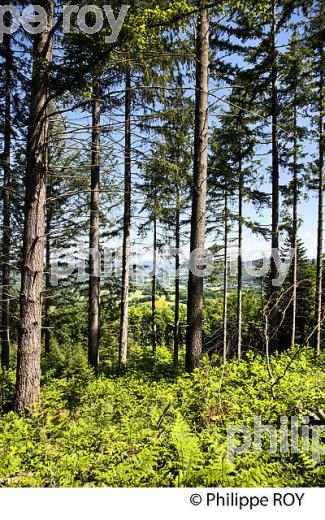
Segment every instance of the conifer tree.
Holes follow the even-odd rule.
[[[316,331],[315,340],[317,353],[320,354],[321,348],[321,340],[322,322],[324,317],[322,288],[323,282],[323,240],[324,226],[323,221],[324,205],[323,201],[324,197],[324,113],[325,109],[324,96],[324,30],[325,10],[323,2],[317,0],[314,2],[306,2],[307,10],[307,20],[305,33],[307,46],[311,55],[312,81],[313,94],[311,98],[311,102],[313,113],[313,125],[315,132],[318,145],[317,159],[312,167],[316,174],[318,206],[317,229],[317,258],[316,281],[316,290],[315,313]]]
[[[127,361],[128,339],[128,309],[129,289],[130,267],[130,251],[131,229],[131,191],[132,187],[131,180],[131,118],[132,96],[131,71],[129,63],[125,65],[125,141],[124,164],[124,202],[123,225],[123,242],[122,265],[122,283],[120,331],[119,356],[119,366],[125,365]]]
[[[190,248],[191,255],[195,256],[204,254],[206,218],[207,166],[208,168],[208,119],[209,65],[209,14],[204,2],[200,1],[197,25],[196,48],[196,85],[195,108],[194,151],[194,159],[192,189],[192,202]],[[202,352],[202,323],[203,301],[203,278],[194,274],[190,269],[188,284],[187,317],[186,356],[186,370],[191,373],[199,364]]]
[[[11,233],[11,193],[10,189],[11,181],[11,162],[10,158],[11,150],[12,122],[12,112],[11,108],[12,100],[12,73],[13,61],[11,35],[6,33],[3,37],[4,60],[5,62],[4,100],[3,149],[2,161],[3,171],[3,205],[2,209],[3,217],[2,224],[3,228],[2,235],[2,250],[1,254],[2,268],[2,277],[1,281],[2,289],[1,320],[1,364],[3,368],[9,369],[10,330],[10,297]]]
[[[308,96],[308,73],[306,69],[304,48],[297,33],[294,29],[287,52],[283,54],[280,60],[281,96],[280,102],[281,106],[282,125],[287,130],[280,133],[282,145],[281,163],[283,167],[289,170],[291,177],[290,183],[283,189],[285,197],[284,204],[292,207],[292,213],[291,218],[287,219],[287,225],[292,225],[292,229],[289,233],[293,255],[291,274],[292,296],[292,306],[291,347],[293,347],[296,341],[298,262],[297,250],[299,222],[298,207],[304,183],[303,171],[305,154],[303,150],[303,146],[306,135],[306,128],[298,123],[298,113],[302,113],[306,107]]]
[[[24,211],[25,225],[24,223],[22,270],[20,298],[20,312],[17,375],[15,406],[16,410],[23,411],[39,401],[40,397],[40,370],[43,270],[43,261],[45,241],[45,221],[46,181],[48,162],[48,114],[50,95],[50,65],[52,58],[52,37],[53,3],[49,0],[45,0],[40,3],[47,13],[47,29],[33,36],[33,72],[31,86],[31,100],[27,155],[25,207]]]

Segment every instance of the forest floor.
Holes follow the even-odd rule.
[[[310,411],[321,410],[325,402],[325,357],[317,358],[306,348],[293,360],[294,351],[274,355],[271,359],[271,377],[264,357],[250,352],[243,361],[230,361],[222,368],[219,359],[211,360],[204,358],[201,368],[190,376],[183,373],[175,374],[171,369],[171,352],[160,347],[155,365],[140,356],[125,372],[101,374],[98,378],[87,368],[86,355],[78,349],[65,357],[54,353],[43,369],[42,402],[29,417],[19,417],[12,412],[0,415],[0,487],[69,487],[92,486],[128,487],[195,486],[251,487],[320,486],[325,485],[324,455],[319,460],[311,450],[312,442],[302,450],[299,428],[298,453],[290,453],[290,433],[288,453],[281,453],[279,443],[274,453],[270,453],[268,435],[264,435],[260,452],[254,450],[252,442],[243,453],[232,456],[229,431],[231,425],[246,425],[245,436],[255,441],[254,418],[260,417],[262,425],[272,425],[280,437],[280,417],[288,416],[289,426],[292,416],[306,416]],[[7,400],[12,396],[14,385],[14,370],[1,376],[1,400]],[[241,446],[243,438],[236,434],[237,444]]]

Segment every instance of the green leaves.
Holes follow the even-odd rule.
[[[224,374],[222,388],[220,382],[222,368],[217,360],[215,365],[205,358],[200,369],[191,376],[166,377],[153,381],[152,366],[149,371],[145,365],[131,368],[126,375],[95,378],[84,370],[78,349],[74,363],[71,359],[69,373],[59,379],[46,378],[42,393],[42,403],[32,416],[21,418],[12,413],[0,416],[0,486],[32,486],[59,487],[102,486],[125,487],[180,486],[313,486],[320,485],[324,476],[320,464],[313,462],[310,455],[300,452],[296,454],[270,454],[266,448],[258,454],[251,450],[229,462],[227,451],[227,426],[231,424],[252,426],[255,415],[261,415],[263,424],[278,425],[279,416],[293,414],[292,410],[301,404],[308,409],[322,406],[324,373],[324,359],[315,361],[311,352],[307,351],[301,353],[278,384],[276,401],[271,398],[265,359],[251,352],[242,362],[230,361]],[[284,373],[291,356],[290,352],[272,358],[272,370],[276,378]],[[163,420],[156,426],[163,413]]]
[[[189,426],[180,414],[177,414],[176,418],[171,430],[171,440],[177,451],[178,465],[177,485],[191,485],[191,481],[195,481],[195,471],[200,468],[203,462],[203,457],[199,445],[198,440],[191,430]]]

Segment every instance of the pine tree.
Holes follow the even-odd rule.
[[[156,356],[157,342],[156,307],[157,279],[157,256],[159,244],[158,237],[158,225],[161,214],[161,200],[159,196],[159,177],[160,173],[159,164],[159,160],[155,156],[143,165],[144,172],[141,184],[141,189],[144,196],[144,203],[141,212],[145,212],[147,216],[145,221],[139,227],[139,232],[141,236],[145,236],[151,227],[152,233],[152,257],[151,284],[151,343],[153,356]]]
[[[55,279],[51,263],[57,261],[56,256],[70,250],[81,237],[86,227],[86,220],[80,218],[80,212],[87,204],[88,169],[89,160],[78,146],[71,150],[65,136],[66,132],[70,130],[68,121],[61,116],[55,114],[55,106],[51,106],[51,110],[49,130],[49,160],[47,184],[46,205],[45,283],[44,300],[44,346],[45,354],[49,354],[51,349],[52,325],[51,307],[60,307],[60,300],[67,303],[71,297],[75,298],[76,291],[74,286],[74,297],[70,293],[70,288],[67,280],[60,281],[59,277],[54,285],[51,278]]]
[[[125,68],[125,141],[124,164],[124,203],[123,226],[123,242],[122,265],[122,284],[121,307],[120,330],[119,357],[119,365],[122,366],[127,363],[128,337],[128,311],[129,289],[130,267],[130,249],[131,227],[131,191],[132,187],[131,180],[131,119],[132,97],[131,71],[128,63]]]
[[[282,126],[287,130],[281,133],[282,151],[281,162],[283,168],[287,168],[291,176],[291,182],[283,189],[285,196],[284,203],[293,209],[291,217],[286,222],[292,224],[292,229],[289,234],[291,241],[291,248],[294,254],[291,272],[292,298],[292,307],[291,346],[293,347],[296,341],[297,292],[298,274],[298,260],[297,251],[299,222],[298,213],[298,207],[304,183],[303,173],[305,154],[303,150],[303,146],[306,135],[306,128],[298,124],[298,112],[302,113],[307,104],[308,92],[308,72],[305,65],[305,55],[304,48],[298,37],[295,29],[288,46],[288,51],[282,55],[280,62],[281,94],[281,106]]]
[[[256,100],[264,107],[260,114],[266,121],[270,121],[271,147],[271,181],[272,189],[271,200],[272,212],[271,235],[271,251],[276,253],[279,249],[280,231],[280,147],[279,136],[281,116],[279,94],[279,76],[280,46],[279,39],[282,29],[286,29],[299,2],[286,1],[280,3],[276,0],[271,0],[269,8],[264,19],[260,19],[255,27],[252,23],[247,26],[248,31],[244,34],[244,39],[253,38],[259,41],[255,48],[251,47],[248,51],[246,58],[249,63],[254,64],[252,73],[255,77],[255,86],[253,92]],[[273,253],[271,259],[270,280],[267,296],[269,300],[269,306],[272,310],[270,318],[270,325],[273,331],[277,331],[278,321],[278,289],[273,280],[277,279],[279,274]],[[277,343],[277,336],[273,333],[271,347],[276,349]]]
[[[248,201],[257,207],[268,203],[267,195],[256,188],[261,181],[258,169],[259,164],[254,158],[257,141],[254,117],[251,113],[252,100],[250,85],[247,75],[244,71],[236,74],[231,84],[232,89],[227,99],[227,108],[220,117],[220,125],[214,130],[211,140],[211,153],[209,171],[209,196],[208,200],[209,216],[209,231],[214,234],[218,233],[223,235],[223,243],[218,250],[223,250],[223,278],[224,282],[223,299],[223,354],[225,360],[229,350],[228,333],[227,329],[228,317],[227,311],[228,305],[228,285],[230,234],[236,222],[237,230],[237,303],[236,318],[237,326],[236,337],[237,343],[236,347],[238,358],[242,355],[242,331],[243,263],[242,257],[243,239],[243,231],[246,227],[256,234],[264,234],[262,226],[244,216],[244,201]],[[222,203],[224,203],[223,213],[221,211]],[[221,221],[223,227],[221,231]]]
[[[43,278],[43,260],[45,241],[45,222],[46,180],[48,161],[47,151],[48,128],[48,113],[50,90],[49,68],[52,57],[52,38],[53,2],[45,0],[40,3],[47,13],[48,21],[47,29],[42,33],[34,35],[33,58],[33,72],[31,88],[31,101],[27,156],[25,209],[24,214],[25,219],[20,300],[20,312],[17,375],[15,406],[16,410],[23,411],[39,401],[40,397],[40,364],[41,342],[42,302]]]
[[[175,277],[174,281],[175,293],[174,318],[174,350],[173,354],[174,366],[178,365],[180,343],[181,339],[180,330],[180,249],[183,242],[182,238],[183,220],[183,213],[188,204],[189,192],[189,172],[191,158],[192,146],[190,135],[192,120],[193,106],[185,96],[182,74],[179,72],[178,76],[167,85],[169,90],[162,100],[161,123],[154,131],[159,141],[155,144],[152,159],[156,173],[159,179],[159,197],[162,205],[160,220],[170,234],[166,236],[165,241],[175,249]]]
[[[5,102],[4,111],[4,145],[2,158],[3,172],[3,213],[2,252],[1,256],[2,264],[2,294],[1,317],[1,364],[3,368],[8,369],[9,365],[10,335],[10,288],[11,254],[11,194],[10,190],[11,184],[11,162],[10,158],[11,150],[12,118],[12,112],[11,108],[12,100],[12,71],[13,63],[11,35],[6,33],[3,37],[3,42],[5,66],[5,74],[4,97]]]
[[[91,155],[91,188],[90,211],[89,259],[89,318],[88,357],[89,364],[97,371],[99,364],[99,344],[100,322],[100,261],[99,256],[100,252],[99,245],[99,227],[100,187],[100,129],[101,107],[101,75],[99,70],[94,66],[92,81],[92,132]]]
[[[314,114],[313,120],[318,144],[318,156],[314,166],[317,177],[318,207],[317,243],[316,295],[315,310],[316,334],[315,340],[317,353],[320,354],[321,348],[321,338],[322,322],[324,317],[322,288],[323,282],[323,215],[324,209],[323,205],[324,193],[324,104],[324,27],[325,11],[324,4],[320,1],[311,2],[307,2],[307,20],[305,33],[307,46],[311,54],[312,80],[313,86],[312,107]]]
[[[297,260],[296,265],[292,262],[288,275],[281,289],[281,296],[280,325],[278,333],[279,339],[279,350],[283,350],[292,344],[292,328],[294,322],[295,324],[295,344],[304,345],[308,339],[313,330],[313,324],[310,320],[313,310],[315,268],[311,261],[307,258],[306,251],[301,240],[297,237],[296,256]],[[286,226],[288,235],[281,252],[282,259],[287,258],[293,242],[293,229],[292,220],[290,217]],[[292,306],[293,300],[292,281],[296,276],[296,289],[295,293],[296,301],[296,305]],[[296,268],[296,273],[293,272]],[[295,313],[295,318],[292,314]]]
[[[208,221],[211,219],[213,233],[222,235],[222,245],[218,248],[219,254],[222,252],[223,288],[222,323],[222,349],[224,363],[226,360],[229,352],[228,329],[228,292],[230,237],[231,226],[233,218],[233,214],[231,208],[238,185],[237,170],[233,168],[232,158],[231,141],[229,141],[228,122],[226,116],[223,122],[224,126],[214,129],[211,139],[211,154],[209,166],[209,202],[208,206],[210,210],[211,216]]]
[[[200,2],[197,26],[196,59],[196,86],[195,109],[194,152],[194,164],[192,188],[192,203],[190,249],[191,254],[203,254],[205,241],[206,202],[208,155],[208,118],[209,62],[209,15],[204,2]],[[194,274],[190,269],[188,284],[187,317],[186,356],[186,370],[191,373],[199,364],[202,352],[202,323],[203,301],[203,278]]]

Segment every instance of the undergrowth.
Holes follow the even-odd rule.
[[[260,416],[263,423],[279,427],[279,416],[296,414],[298,410],[321,408],[324,404],[324,358],[315,359],[311,351],[305,349],[288,368],[293,352],[273,356],[271,363],[273,377],[279,380],[272,397],[270,379],[264,357],[251,353],[242,361],[230,361],[224,369],[219,359],[204,358],[201,368],[191,376],[170,370],[170,352],[159,348],[156,365],[151,359],[139,357],[125,372],[102,373],[97,379],[88,367],[85,354],[80,349],[64,354],[58,348],[43,365],[42,401],[29,416],[21,417],[12,412],[0,414],[0,487],[53,487],[108,486],[112,487],[201,486],[250,487],[321,486],[325,479],[325,472],[322,462],[313,460],[311,454],[303,453],[300,446],[297,454],[269,453],[267,438],[260,453],[249,450],[231,460],[227,450],[227,426],[243,424],[252,428],[254,417]],[[1,375],[1,397],[3,404],[10,402],[14,389],[14,371]]]

